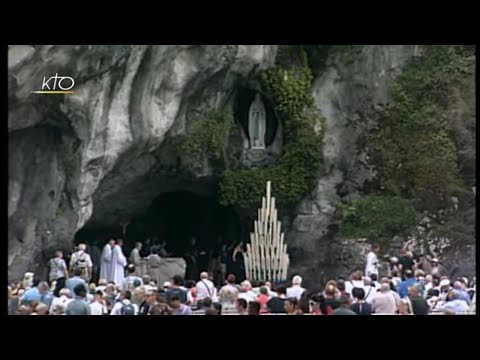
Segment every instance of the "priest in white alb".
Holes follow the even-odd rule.
[[[113,250],[115,246],[115,239],[111,238],[110,238],[108,242],[104,247],[102,252],[101,261],[100,279],[105,279],[109,282],[113,280],[112,277],[112,264]]]
[[[112,281],[117,285],[122,285],[125,278],[125,268],[127,264],[127,260],[122,250],[123,243],[123,239],[117,239],[117,245],[113,248],[112,263],[112,274],[111,272]]]
[[[371,273],[377,274],[378,277],[378,261],[377,252],[378,254],[380,248],[378,244],[373,244],[375,245],[372,245],[371,249],[367,256],[367,261],[365,269],[365,276],[369,277]]]

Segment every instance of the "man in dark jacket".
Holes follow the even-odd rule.
[[[417,286],[410,286],[408,289],[408,295],[410,299],[412,306],[413,314],[416,315],[428,315],[429,308],[428,304],[425,299],[421,296],[420,295],[420,291]]]

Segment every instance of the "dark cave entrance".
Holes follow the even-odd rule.
[[[87,225],[82,229],[78,231],[75,237],[75,245],[82,241],[90,245],[91,252],[96,251],[99,263],[101,250],[110,236],[120,237],[124,239],[124,254],[128,257],[136,242],[140,242],[144,245],[141,254],[144,258],[151,253],[152,247],[163,245],[169,257],[184,257],[187,261],[187,277],[189,277],[189,262],[185,256],[195,251],[198,267],[198,272],[207,270],[210,259],[218,256],[223,245],[227,245],[228,253],[232,253],[234,244],[249,237],[249,230],[244,219],[233,208],[221,206],[214,197],[202,196],[190,191],[181,190],[164,193],[154,198],[144,215],[132,218],[124,230],[120,224],[111,226],[101,226],[97,221],[95,227]],[[193,247],[192,238],[196,239]],[[92,255],[92,261],[96,261]]]
[[[151,238],[153,242],[165,242],[167,251],[174,256],[182,256],[191,249],[190,240],[194,237],[198,249],[208,251],[215,249],[223,244],[232,244],[241,232],[237,217],[232,209],[221,206],[212,198],[200,196],[188,191],[177,191],[160,195],[154,200],[144,216],[140,221],[142,230],[138,229],[138,224],[135,229],[128,228],[127,237],[139,237],[146,236]]]

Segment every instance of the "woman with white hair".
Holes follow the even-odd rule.
[[[65,315],[66,306],[60,303],[57,303],[50,312],[51,312],[51,315]]]
[[[54,297],[51,304],[50,309],[50,314],[55,315],[55,309],[59,307],[60,305],[63,306],[63,311],[65,310],[68,304],[72,301],[73,301],[70,290],[68,288],[64,288],[59,291],[60,296],[58,297]]]
[[[22,284],[23,289],[27,290],[30,289],[33,285],[34,273],[32,272],[26,272],[24,275],[24,276]]]
[[[257,294],[252,290],[252,286],[249,280],[246,280],[241,283],[241,290],[238,296],[238,297],[247,301],[247,303],[252,301],[256,301],[257,297]]]
[[[296,297],[299,301],[303,293],[306,289],[302,287],[301,288],[302,280],[301,276],[297,275],[295,275],[292,279],[292,286],[288,288],[287,289],[287,298],[289,298]]]
[[[398,315],[413,315],[412,307],[410,302],[408,298],[406,298],[400,300],[399,306],[397,312],[398,310]]]

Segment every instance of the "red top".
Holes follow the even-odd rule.
[[[257,299],[257,301],[260,305],[260,312],[262,313],[266,313],[268,312],[267,303],[269,299],[268,295],[260,294]]]

